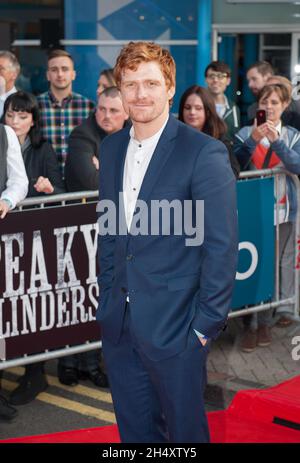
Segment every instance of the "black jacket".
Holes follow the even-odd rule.
[[[106,135],[105,131],[99,127],[96,121],[94,112],[82,123],[71,132],[69,139],[69,145],[68,154],[65,167],[65,177],[67,189],[69,191],[97,190],[99,186],[99,172],[95,167],[92,161],[93,156],[99,157],[99,151],[100,143]]]
[[[27,197],[39,196],[43,196],[45,193],[39,193],[35,190],[34,185],[39,177],[42,176],[48,178],[54,188],[53,194],[65,193],[65,188],[64,184],[55,152],[51,145],[47,142],[43,142],[38,148],[34,148],[31,144],[22,152],[27,176],[29,181],[29,185]]]
[[[226,137],[227,136],[222,136],[220,139],[225,145],[228,151],[229,157],[230,162],[232,170],[236,178],[237,179],[238,179],[240,172],[240,166],[238,161],[236,157],[233,153],[233,142]]]

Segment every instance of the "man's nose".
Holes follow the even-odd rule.
[[[146,97],[147,96],[146,94],[146,90],[144,86],[143,85],[139,85],[138,87],[137,85],[137,93],[136,95],[138,99],[142,99]]]

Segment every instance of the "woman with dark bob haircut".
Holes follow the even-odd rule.
[[[186,90],[181,97],[179,107],[179,120],[204,133],[223,142],[227,148],[232,169],[237,179],[240,170],[239,165],[235,157],[232,153],[232,146],[230,142],[226,137],[227,128],[225,123],[217,114],[214,101],[208,90],[198,85],[194,85]]]
[[[65,189],[55,152],[50,144],[42,139],[40,127],[40,120],[38,104],[36,99],[32,94],[20,91],[18,91],[7,98],[4,105],[4,112],[2,118],[3,122],[14,130],[20,143],[26,171],[29,181],[28,195],[29,197],[47,194],[56,194],[65,192]]]

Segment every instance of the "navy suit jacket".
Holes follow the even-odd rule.
[[[185,240],[190,237],[186,234],[165,236],[161,232],[157,235],[121,235],[117,233],[99,237],[99,261],[100,267],[99,282],[100,292],[99,305],[96,316],[102,327],[102,336],[117,344],[122,330],[127,295],[129,295],[131,324],[134,335],[146,355],[156,361],[176,354],[184,350],[190,330],[195,329],[209,338],[216,338],[226,323],[235,278],[238,248],[237,229],[236,182],[229,162],[228,153],[224,144],[180,122],[171,115],[156,147],[144,178],[138,198],[146,202],[150,209],[151,200],[187,200],[204,200],[204,240],[201,246],[185,246]],[[129,127],[105,138],[101,145],[100,164],[100,200],[111,200],[116,206],[117,213],[122,218],[122,205],[119,201],[119,192],[123,192],[123,171],[129,139]],[[146,207],[145,213],[151,223],[151,216]],[[171,218],[171,232],[175,225]]]

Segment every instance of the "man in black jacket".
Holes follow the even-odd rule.
[[[105,136],[122,129],[128,117],[123,108],[119,90],[115,87],[108,87],[100,94],[96,110],[80,125],[71,132],[68,143],[68,155],[65,166],[65,180],[68,191],[98,190],[99,178],[99,151],[101,142]],[[58,366],[58,376],[60,381],[64,384],[73,385],[77,384],[78,379],[84,379],[87,377],[93,381],[95,385],[102,387],[107,387],[107,377],[98,365],[96,369],[94,369],[97,351],[91,351],[87,353],[68,357],[68,362]],[[86,371],[81,370],[84,364]]]
[[[66,162],[65,171],[65,178],[68,191],[75,191],[94,190],[98,189],[99,175],[99,149],[101,142],[106,135],[110,134],[122,129],[128,117],[124,110],[119,91],[116,87],[108,87],[100,94],[96,110],[80,125],[73,130],[69,139],[69,154]]]

